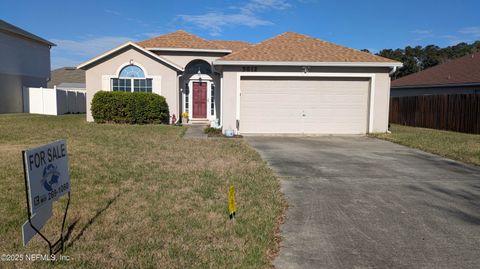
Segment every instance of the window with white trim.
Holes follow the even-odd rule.
[[[111,78],[111,91],[134,92],[152,92],[152,79],[146,78],[143,70],[139,67],[135,65],[129,65],[121,69],[118,78]]]

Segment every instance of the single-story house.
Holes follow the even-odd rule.
[[[0,19],[0,113],[6,113],[23,112],[24,108],[23,99],[23,87],[46,87],[50,77],[50,50],[55,44],[4,21]]]
[[[60,89],[69,90],[84,91],[86,90],[85,79],[85,71],[81,69],[77,69],[76,67],[62,67],[51,71],[51,79],[46,86],[49,88],[53,88],[55,87]]]
[[[87,105],[87,121],[93,121],[89,104],[97,91],[143,91],[157,93],[165,97],[170,107],[170,113],[178,116],[187,111],[191,122],[217,123],[224,131],[231,130],[238,134],[360,134],[387,131],[390,90],[390,73],[403,64],[396,61],[334,44],[294,32],[287,32],[255,44],[238,41],[223,41],[207,40],[182,30],[138,42],[128,42],[76,67],[86,71]]]
[[[447,94],[471,94],[480,93],[480,52],[477,52],[427,69],[392,81],[391,86],[391,97],[430,95]]]

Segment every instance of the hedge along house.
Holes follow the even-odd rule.
[[[288,32],[253,45],[239,41],[220,41],[206,40],[182,30],[136,43],[128,42],[77,67],[86,71],[87,105],[87,120],[92,121],[90,103],[95,93],[100,90],[113,91],[143,91],[156,93],[164,96],[169,104],[171,114],[179,115],[188,111],[191,122],[215,123],[225,131],[232,130],[240,134],[361,134],[387,131],[390,87],[390,73],[403,64],[392,60],[337,45],[304,35]]]

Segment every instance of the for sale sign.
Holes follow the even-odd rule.
[[[39,210],[46,206],[51,207],[53,202],[60,198],[61,196],[70,191],[70,180],[68,167],[67,148],[65,140],[59,140],[52,143],[32,149],[24,151],[24,159],[25,163],[28,188],[28,198],[30,202],[30,211],[32,215],[37,213],[41,214],[46,210]]]

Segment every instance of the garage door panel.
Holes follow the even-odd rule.
[[[256,78],[252,77],[241,81],[240,131],[245,134],[252,133],[278,133],[293,134],[297,133],[316,134],[343,134],[366,133],[368,113],[368,80],[321,78],[288,79],[282,78]]]

